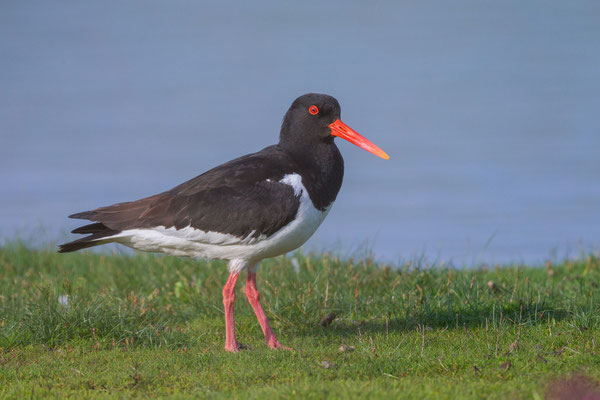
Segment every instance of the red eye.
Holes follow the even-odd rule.
[[[319,110],[317,106],[313,105],[312,104],[309,108],[309,113],[313,115],[314,115],[318,114]]]

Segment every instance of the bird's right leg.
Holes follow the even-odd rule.
[[[237,341],[235,337],[234,314],[235,290],[236,283],[239,276],[239,272],[231,272],[227,281],[223,289],[223,301],[225,312],[226,333],[225,350],[231,352],[236,352],[242,349],[242,346]]]
[[[260,295],[256,285],[256,266],[252,267],[249,267],[247,271],[247,280],[245,290],[247,298],[255,313],[265,337],[268,346],[273,349],[291,350],[290,348],[282,345],[280,343],[273,332],[265,313],[260,302]]]

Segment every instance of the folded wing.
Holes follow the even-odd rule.
[[[95,222],[78,228],[72,233],[90,234],[89,236],[60,246],[59,252],[68,252],[109,242],[123,231],[134,229],[150,229],[158,227],[181,229],[189,227],[206,232],[216,232],[235,236],[241,239],[252,237],[269,236],[276,232],[295,218],[299,205],[299,199],[290,185],[280,182],[290,164],[285,155],[278,150],[271,147],[260,152],[236,159],[211,170],[168,191],[135,201],[117,204],[71,215],[70,218],[83,219]]]

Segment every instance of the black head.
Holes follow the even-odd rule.
[[[325,94],[310,93],[299,97],[293,102],[284,117],[281,129],[279,145],[290,150],[295,151],[308,149],[325,144],[333,145],[333,140],[335,136],[341,137],[362,148],[384,159],[389,158],[385,152],[350,128],[340,120],[341,109],[337,100],[333,97]]]
[[[299,97],[294,101],[285,115],[283,121],[280,136],[280,144],[291,142],[307,144],[317,141],[332,141],[330,124],[340,118],[341,109],[337,100],[333,97],[325,94],[310,93]]]

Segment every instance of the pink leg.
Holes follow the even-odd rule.
[[[231,273],[223,289],[223,301],[225,312],[226,331],[225,350],[231,352],[236,352],[240,350],[242,346],[237,341],[235,337],[234,315],[235,287],[240,273]]]
[[[268,346],[273,349],[280,349],[291,350],[291,349],[280,344],[274,334],[260,302],[260,295],[256,287],[256,273],[252,272],[248,268],[245,291],[247,298],[255,313],[266,339]]]

